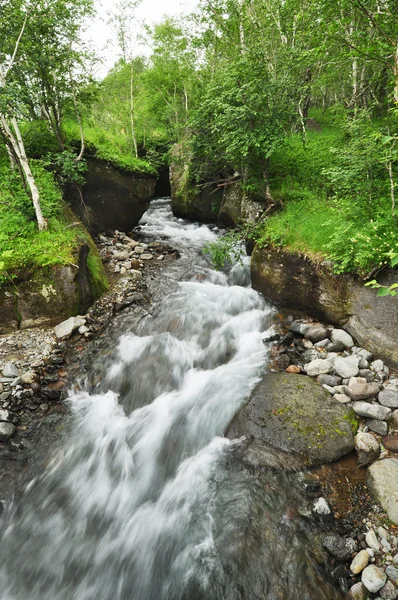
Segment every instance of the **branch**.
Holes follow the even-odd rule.
[[[24,21],[19,35],[14,48],[14,51],[11,58],[8,66],[3,75],[4,75],[4,80],[12,67],[15,60],[19,45],[20,42],[26,25],[28,14],[26,12]]]
[[[370,12],[366,7],[361,1],[362,0],[355,0],[356,3],[362,11],[368,18],[369,20],[373,25],[385,39],[390,42],[390,44],[394,46],[395,45],[395,41],[386,34],[383,30],[378,24]]]

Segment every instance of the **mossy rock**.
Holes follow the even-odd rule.
[[[352,409],[338,402],[315,381],[308,376],[285,373],[268,373],[258,385],[247,402],[235,416],[228,428],[226,435],[230,438],[236,438],[245,435],[250,435],[269,444],[283,452],[291,452],[301,456],[303,467],[327,463],[337,460],[354,449],[354,437],[357,426],[357,421]]]

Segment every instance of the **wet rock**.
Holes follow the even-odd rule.
[[[398,570],[397,568],[392,566],[388,566],[386,569],[386,574],[389,580],[393,582],[394,584],[398,585]]]
[[[290,326],[289,330],[300,335],[304,336],[310,328],[311,326],[310,324],[299,322],[301,321],[293,321]]]
[[[343,344],[346,348],[351,348],[354,346],[354,342],[352,337],[348,333],[341,329],[334,329],[331,333],[331,341],[334,342],[339,342]]]
[[[226,433],[229,438],[238,438],[244,435],[252,435],[256,438],[266,441],[274,447],[287,452],[292,451],[300,454],[304,465],[319,464],[336,460],[354,449],[354,438],[352,428],[356,422],[353,411],[335,401],[333,397],[311,378],[285,372],[283,373],[268,373],[254,390],[250,398],[236,415],[229,426]]]
[[[370,597],[369,596],[368,592],[361,582],[358,582],[353,585],[347,595],[347,600],[366,600]]]
[[[84,317],[78,316],[76,317],[71,317],[63,322],[56,326],[54,330],[57,340],[61,341],[69,338],[75,330],[84,325],[85,325],[86,321]]]
[[[342,381],[341,377],[336,376],[327,374],[320,374],[317,379],[320,384],[323,385],[327,385],[333,387],[340,385]]]
[[[379,394],[378,399],[379,403],[385,406],[390,408],[397,409],[398,407],[398,389],[383,389]]]
[[[367,566],[369,562],[370,557],[366,550],[361,550],[354,558],[350,566],[350,568],[351,572],[355,575],[359,573],[364,570]]]
[[[11,378],[18,377],[19,373],[19,372],[17,368],[14,363],[10,362],[6,362],[3,367],[2,371],[3,375],[3,377],[7,378]]]
[[[323,546],[328,552],[332,557],[342,562],[350,560],[351,556],[357,549],[357,545],[355,541],[351,538],[345,538],[336,534],[332,534],[325,537],[323,541]]]
[[[358,356],[352,355],[351,356],[345,357],[338,356],[335,360],[334,365],[336,373],[344,379],[346,378],[348,379],[354,376],[358,375],[359,370],[358,366],[359,362]]]
[[[398,453],[398,434],[394,434],[396,435],[391,435],[383,438],[383,444],[385,448],[395,453]]]
[[[398,460],[394,458],[389,458],[374,463],[368,467],[367,485],[373,495],[387,513],[391,521],[398,524]]]
[[[389,408],[381,406],[377,404],[370,404],[364,401],[360,401],[358,402],[354,402],[353,407],[354,410],[357,415],[383,421],[388,421],[391,416],[392,411]]]
[[[119,252],[115,252],[113,255],[113,258],[118,261],[123,261],[128,260],[129,256],[129,252],[127,250],[123,250]]]
[[[383,588],[381,589],[379,593],[382,600],[395,600],[398,596],[398,591],[390,581],[387,581],[387,582]]]
[[[315,359],[306,365],[305,368],[306,373],[311,377],[315,377],[319,375],[324,374],[330,373],[333,369],[333,365],[327,360],[319,359]]]
[[[380,447],[377,441],[371,434],[367,433],[359,432],[356,437],[355,442],[355,448],[357,453],[358,459],[358,466],[364,466],[370,464],[376,460],[377,460],[380,454]]]
[[[305,338],[309,340],[314,343],[318,342],[325,339],[329,337],[329,330],[325,327],[322,325],[314,325],[316,326],[311,326],[305,333]]]
[[[373,419],[366,419],[365,422],[366,425],[370,430],[383,436],[387,435],[388,431],[388,426],[387,422],[379,420]]]
[[[27,384],[27,385],[31,384],[35,381],[37,380],[37,376],[34,371],[27,371],[21,376],[21,380],[23,384]]]
[[[365,537],[367,545],[376,552],[380,552],[380,544],[377,538],[376,533],[372,530],[371,530],[367,532]]]
[[[0,409],[0,422],[7,422],[11,423],[15,425],[19,423],[19,418],[17,414],[10,411],[6,409]]]
[[[323,521],[333,521],[334,517],[333,512],[325,498],[321,497],[315,501],[312,510],[313,514],[317,517]]]
[[[375,397],[379,392],[380,388],[379,384],[375,383],[354,383],[352,386],[350,382],[347,388],[346,392],[352,400],[356,401],[363,400]]]
[[[366,589],[372,593],[378,592],[385,584],[387,580],[387,577],[383,571],[374,565],[370,565],[365,568],[362,573],[362,582]]]
[[[13,437],[13,436],[16,432],[16,428],[14,424],[7,422],[0,422],[0,442],[4,442],[8,440]]]

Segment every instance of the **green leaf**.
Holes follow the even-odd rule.
[[[383,297],[390,295],[390,289],[386,287],[381,287],[378,291],[376,296]]]

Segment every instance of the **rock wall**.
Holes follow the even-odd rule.
[[[65,191],[66,199],[88,228],[95,233],[115,229],[129,232],[135,227],[148,208],[150,200],[153,196],[156,184],[156,178],[148,174],[127,172],[117,168],[108,162],[95,158],[87,157],[87,171],[85,183],[82,188],[83,204],[78,190],[70,185]]]
[[[297,255],[256,247],[253,253],[251,267],[253,287],[279,306],[293,309],[343,327],[352,335],[359,345],[366,348],[393,366],[398,367],[398,299],[393,297],[378,297],[375,291],[365,287],[363,281],[348,275],[333,275],[326,265],[318,265]],[[390,285],[398,280],[398,273],[390,271],[385,271],[379,275],[379,282],[385,285]]]

